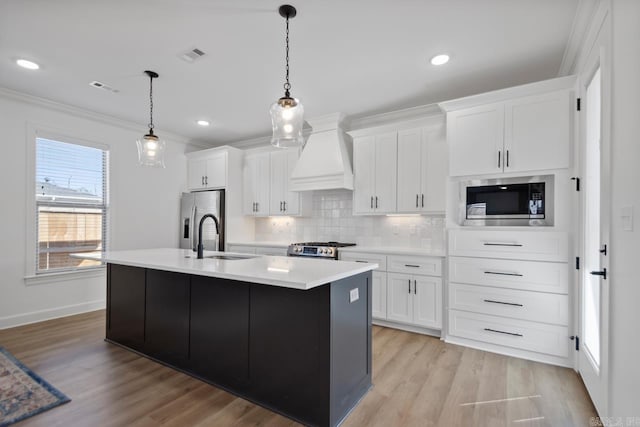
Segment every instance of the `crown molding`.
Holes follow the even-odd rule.
[[[565,49],[560,67],[558,72],[558,76],[565,76],[574,73],[583,43],[589,32],[598,7],[599,0],[579,0],[579,2],[573,22],[569,38]]]
[[[129,130],[136,132],[140,132],[145,129],[147,125],[129,121],[112,116],[84,109],[55,101],[16,91],[8,88],[0,87],[0,97],[15,101],[46,108],[78,117]],[[159,134],[162,134],[163,138],[178,143],[188,145],[194,142],[183,136],[166,131],[160,129]],[[202,144],[196,141],[194,146],[199,146]]]
[[[373,127],[377,127],[400,122],[416,120],[428,118],[434,116],[440,116],[442,112],[437,104],[426,104],[428,105],[419,106],[372,115],[352,118],[349,121],[348,131],[354,131]]]

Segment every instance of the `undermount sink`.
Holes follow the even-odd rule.
[[[204,256],[203,258],[213,259],[228,260],[239,260],[256,258],[258,256],[252,255],[235,255],[237,254],[232,255],[228,254],[230,255],[212,255]],[[187,255],[186,258],[198,258],[194,255]]]

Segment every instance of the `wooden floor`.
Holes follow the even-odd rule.
[[[374,387],[343,423],[344,427],[367,426],[588,426],[595,412],[580,379],[572,370],[503,356],[444,343],[436,338],[374,326],[373,352]],[[292,426],[296,423],[207,384],[104,341],[104,310],[0,331],[0,343],[24,363],[70,397],[72,402],[18,423],[18,427],[41,426]]]

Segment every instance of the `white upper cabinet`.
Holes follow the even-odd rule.
[[[572,89],[575,83],[575,76],[569,76],[442,103],[441,108],[447,112],[447,139],[449,147],[449,176],[465,176],[536,171],[568,168],[570,164],[570,148],[572,136]]]
[[[392,213],[396,211],[397,156],[397,132],[390,132],[358,138],[354,139],[354,174],[355,178],[354,189],[354,214],[381,214]]]
[[[446,164],[447,148],[445,139],[441,127],[434,128],[420,128],[398,131],[398,150],[397,213],[424,213],[445,212],[445,196],[447,169]]]
[[[228,153],[226,150],[214,151],[205,150],[208,154],[202,154],[199,152],[192,157],[188,159],[188,173],[187,182],[189,190],[216,189],[226,188],[227,184],[227,165]]]
[[[311,205],[311,192],[297,192],[289,191],[289,185],[291,174],[300,155],[300,150],[290,148],[290,149],[274,151],[270,153],[270,196],[269,211],[271,216],[289,216],[308,215]]]
[[[246,155],[243,168],[243,212],[246,215],[259,216],[269,216],[270,186],[270,158],[269,153],[253,153]]]

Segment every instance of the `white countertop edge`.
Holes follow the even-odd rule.
[[[341,252],[354,252],[371,253],[391,255],[406,255],[421,256],[440,257],[444,258],[446,255],[444,249],[436,250],[424,248],[410,247],[396,247],[390,246],[386,247],[370,246],[363,246],[357,245],[355,246],[347,247],[338,249]]]
[[[291,242],[286,242],[264,241],[246,241],[242,242],[234,241],[227,241],[227,245],[238,246],[246,246],[267,247],[288,248]]]
[[[379,267],[378,264],[372,263],[367,264],[348,262],[353,265],[349,271],[323,276],[322,278],[303,282],[297,281],[277,280],[269,278],[251,276],[251,274],[234,274],[225,272],[217,271],[204,270],[196,268],[186,268],[174,265],[158,264],[146,261],[144,262],[138,261],[126,260],[97,253],[90,254],[85,252],[84,254],[72,254],[71,256],[75,258],[96,260],[100,260],[107,263],[160,270],[180,273],[233,280],[301,290],[309,290],[325,284],[369,271],[373,271]],[[283,258],[290,259],[289,257],[284,257],[261,255],[255,257]],[[313,262],[335,262],[332,260],[310,260]],[[235,260],[226,262],[242,263],[242,260]],[[216,253],[205,251],[205,255]],[[224,254],[235,254],[231,252],[224,252]]]

